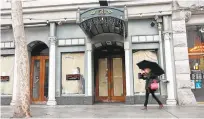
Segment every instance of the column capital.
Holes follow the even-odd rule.
[[[50,43],[51,44],[55,44],[57,42],[57,38],[55,36],[51,36],[49,37],[48,38],[48,39]]]
[[[161,23],[158,23],[158,30],[161,31],[162,31],[162,27]]]
[[[157,23],[162,23],[162,17],[156,15],[154,18]]]
[[[130,43],[127,41],[125,41],[124,44],[124,48],[125,50],[129,50],[130,48]]]
[[[171,38],[170,33],[164,33],[164,40],[171,40]]]
[[[171,36],[172,32],[170,31],[165,31],[163,32],[164,38],[164,40],[171,40],[172,39]]]
[[[90,43],[86,43],[86,50],[88,51],[92,51],[92,44]]]

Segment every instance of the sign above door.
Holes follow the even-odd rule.
[[[127,27],[128,25],[127,9],[125,6],[124,9],[120,9],[111,7],[98,7],[100,8],[95,8],[89,9],[85,11],[80,13],[80,9],[78,9],[77,16],[77,22],[83,31],[91,38],[97,35],[104,33],[115,33],[120,35],[126,38],[128,29]]]

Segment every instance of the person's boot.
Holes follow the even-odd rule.
[[[147,106],[145,106],[140,110],[147,110]]]
[[[164,107],[163,104],[160,104],[159,107],[159,109],[162,109]]]

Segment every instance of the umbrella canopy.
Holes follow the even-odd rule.
[[[141,69],[150,68],[152,73],[155,73],[153,74],[159,76],[163,74],[164,74],[164,70],[155,62],[153,62],[146,60],[144,60],[142,61],[138,63],[137,62],[137,66]]]

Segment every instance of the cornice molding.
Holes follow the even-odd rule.
[[[99,2],[92,2],[88,3],[84,3],[70,4],[55,5],[39,6],[29,6],[23,7],[23,13],[33,13],[50,12],[67,11],[77,11],[78,8],[80,8],[80,10],[84,10],[95,7],[100,7],[98,3]],[[111,2],[110,5],[112,7],[119,7],[123,8],[125,4],[127,7],[140,6],[157,5],[171,4],[173,2],[169,0],[165,1],[161,0],[156,0],[158,1],[150,2],[145,1],[141,2],[130,1],[124,2]],[[0,13],[2,15],[10,15],[11,13],[11,9],[9,8],[1,8]]]

